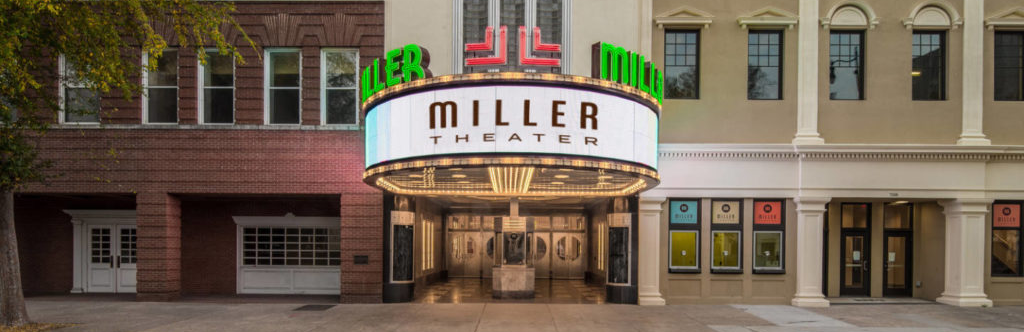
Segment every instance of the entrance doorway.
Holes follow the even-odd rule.
[[[136,257],[137,230],[135,225],[90,225],[86,228],[88,233],[87,254],[87,271],[86,278],[87,292],[104,293],[130,293],[136,291]]]
[[[870,296],[870,224],[871,206],[867,203],[843,203],[841,211],[841,255],[840,296]]]
[[[911,282],[913,261],[912,248],[913,230],[912,232],[913,204],[897,204],[889,203],[884,207],[884,233],[883,282],[884,286],[883,291],[883,296],[912,296]]]

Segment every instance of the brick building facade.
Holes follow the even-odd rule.
[[[89,218],[78,218],[68,211],[125,211],[134,216],[135,238],[118,242],[135,256],[136,289],[139,300],[169,300],[188,294],[234,294],[242,292],[238,284],[242,226],[237,226],[232,217],[330,217],[341,222],[325,228],[338,228],[337,243],[330,243],[331,258],[325,266],[339,269],[340,282],[333,285],[343,302],[379,302],[381,290],[381,193],[361,182],[363,167],[363,138],[357,122],[331,126],[322,120],[321,49],[341,49],[358,54],[358,67],[364,67],[382,55],[384,32],[383,1],[303,3],[261,2],[237,2],[236,20],[261,50],[250,49],[236,32],[229,35],[247,62],[234,67],[233,124],[202,124],[198,97],[202,93],[199,64],[192,50],[180,49],[177,55],[177,123],[150,124],[145,119],[144,98],[124,99],[114,95],[103,96],[99,124],[58,123],[39,143],[41,158],[55,161],[50,172],[58,177],[16,193],[16,216],[24,283],[27,294],[46,294],[90,291],[79,278],[90,279],[91,267],[108,260],[89,261],[92,237],[76,233],[77,226],[88,232]],[[276,48],[298,49],[300,55],[299,124],[274,124],[266,118],[266,57],[257,53]],[[112,270],[128,262],[114,247]],[[353,265],[353,256],[368,256],[366,265]]]

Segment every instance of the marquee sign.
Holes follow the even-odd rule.
[[[390,99],[375,106],[366,116],[366,167],[388,161],[428,156],[504,153],[566,155],[613,159],[643,165],[656,170],[658,116],[649,106],[631,99],[586,89],[539,85],[535,86],[497,84],[484,86],[469,86],[418,92]]]

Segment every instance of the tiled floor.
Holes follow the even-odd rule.
[[[414,302],[425,303],[492,303],[496,302],[509,303],[547,303],[570,304],[600,304],[605,302],[605,286],[596,284],[588,284],[581,280],[563,280],[535,279],[535,298],[523,300],[504,300],[492,298],[492,279],[468,278],[450,278],[446,281],[436,282],[426,287],[417,287]]]

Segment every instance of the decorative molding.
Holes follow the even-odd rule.
[[[985,19],[985,24],[988,29],[991,30],[997,27],[1002,28],[1024,28],[1024,6],[1007,9]]]
[[[233,216],[234,223],[240,226],[294,226],[317,227],[340,228],[340,217],[331,217],[327,216],[315,217],[297,217],[289,213],[284,216]]]
[[[860,160],[921,161],[985,161],[990,160],[990,154],[950,153],[897,153],[875,152],[814,152],[812,153],[800,153],[800,160],[818,160],[837,161]]]
[[[820,145],[760,144],[661,144],[659,148],[659,157],[663,160],[765,160],[774,161],[797,160],[832,161],[863,160],[886,161],[994,161],[1024,162],[1024,148],[1013,146],[994,146],[890,145],[842,145],[838,144]]]
[[[71,223],[75,225],[84,224],[136,224],[136,210],[78,210],[71,209],[62,211],[72,217]]]
[[[799,19],[798,15],[773,6],[769,6],[740,17],[736,20],[742,29],[746,29],[750,26],[785,26],[790,30],[798,23]]]
[[[915,7],[907,18],[903,19],[903,23],[907,29],[956,29],[963,24],[963,19],[952,4],[944,0],[929,0],[922,2]]]
[[[682,6],[671,10],[660,13],[654,17],[655,24],[660,28],[670,27],[693,26],[701,26],[708,29],[713,20],[714,16],[704,11],[688,6]]]
[[[848,0],[835,5],[821,21],[822,26],[826,29],[838,28],[845,29],[860,29],[858,28],[872,29],[879,23],[879,19],[871,7],[866,3],[860,0]]]

